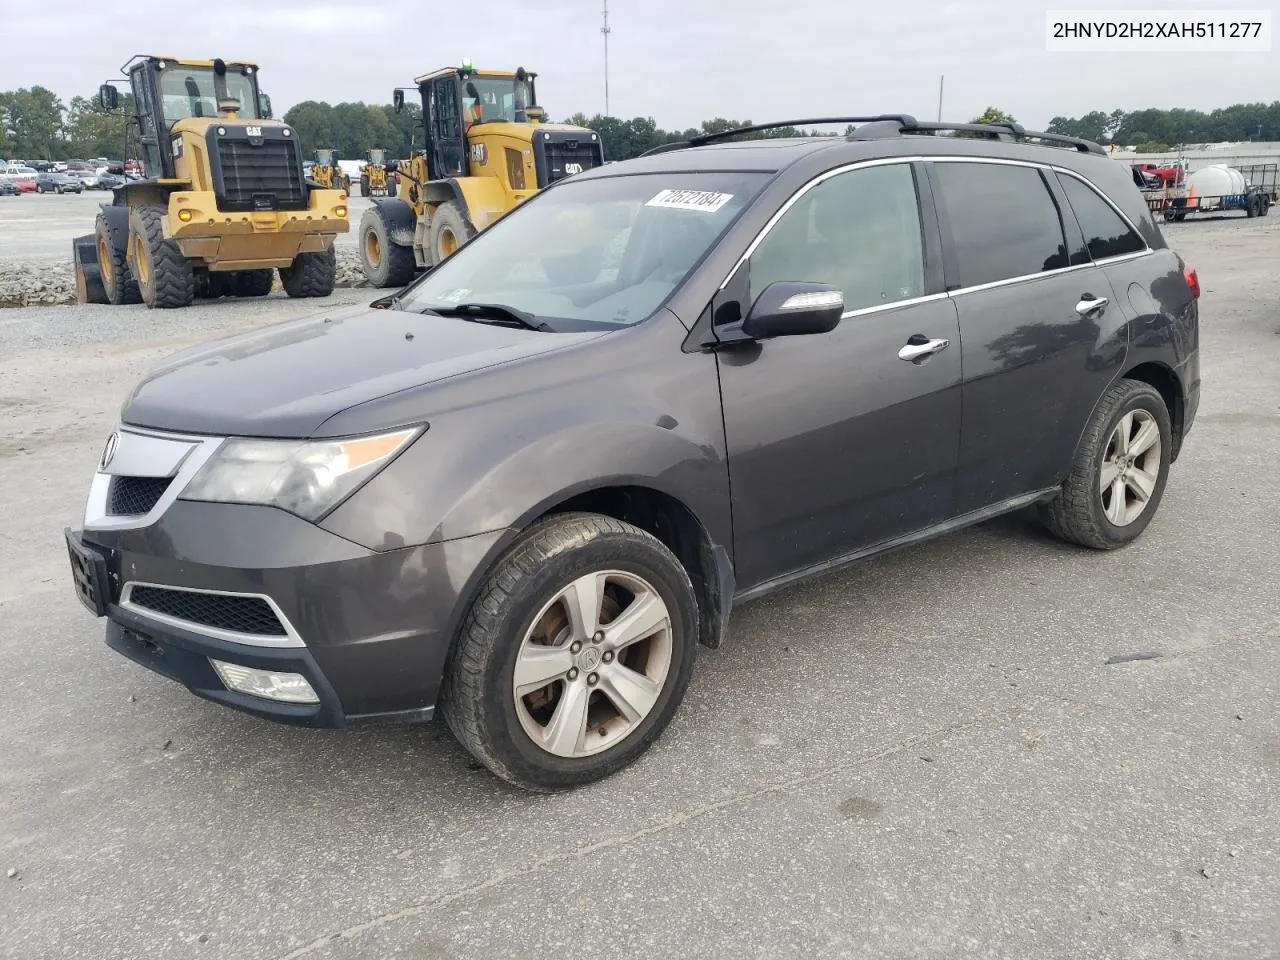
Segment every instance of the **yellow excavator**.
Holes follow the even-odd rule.
[[[328,189],[339,189],[349,193],[350,189],[350,177],[342,169],[339,163],[336,151],[331,148],[317,148],[314,153],[314,162],[311,172],[311,179],[322,187]]]
[[[394,176],[388,173],[386,150],[381,148],[372,148],[367,151],[366,160],[360,171],[360,196],[365,197],[376,197],[395,196],[396,191]]]
[[[604,163],[601,139],[595,131],[571,125],[547,123],[545,111],[537,105],[534,82],[536,74],[519,67],[516,71],[476,70],[468,59],[461,66],[438,69],[415,79],[422,106],[425,148],[406,161],[388,164],[401,177],[398,197],[375,199],[360,221],[358,243],[364,273],[372,287],[398,287],[407,284],[417,272],[435,265],[520,203],[556,181]],[[404,109],[405,91],[401,87],[392,93],[396,112]]]
[[[285,292],[294,297],[328,296],[335,284],[335,236],[348,231],[348,194],[341,189],[317,188],[306,181],[298,136],[288,124],[271,119],[270,99],[258,89],[258,66],[242,61],[194,60],[138,55],[120,69],[129,80],[136,111],[126,127],[134,130],[144,176],[114,189],[112,203],[102,204],[94,233],[72,241],[79,301],[118,304],[143,302],[151,308],[183,307],[198,297],[267,295],[272,290],[277,269]],[[119,92],[108,82],[99,88],[99,104],[107,111],[119,109]]]

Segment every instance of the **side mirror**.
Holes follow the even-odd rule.
[[[259,114],[261,119],[272,119],[272,109],[270,97],[264,93],[260,93],[258,98]]]
[[[119,103],[118,92],[115,87],[109,84],[102,84],[99,89],[99,100],[102,107],[106,110],[112,111],[118,108]]]
[[[398,88],[393,91],[393,100],[394,112],[398,114],[402,112],[404,105],[404,92]]]
[[[759,296],[742,322],[742,332],[753,339],[765,339],[780,336],[828,333],[838,325],[844,311],[843,292],[826,284],[803,282],[776,282],[769,285]]]

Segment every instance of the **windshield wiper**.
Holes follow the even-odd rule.
[[[526,328],[543,332],[555,332],[554,328],[549,324],[536,318],[533,314],[508,305],[493,303],[462,303],[458,304],[428,307],[429,311],[444,316],[451,316],[477,320],[481,322],[489,322],[485,318],[496,319],[515,323]]]

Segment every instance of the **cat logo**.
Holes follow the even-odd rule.
[[[248,137],[262,137],[262,128],[259,126],[246,126],[246,133]]]
[[[565,164],[564,168],[566,176],[577,174],[582,172],[583,169],[582,164],[571,162]]]
[[[473,163],[482,164],[487,163],[487,150],[485,144],[481,143],[476,143],[471,146],[470,151],[470,158]]]

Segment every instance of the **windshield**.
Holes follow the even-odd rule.
[[[218,105],[215,89],[213,68],[172,65],[159,72],[159,83],[164,121],[170,126],[179,120],[191,117],[217,117]],[[252,78],[229,67],[225,77],[228,97],[238,101],[237,111],[242,119],[259,119],[257,99]]]
[[[502,304],[529,313],[558,331],[618,328],[638,323],[653,315],[767,181],[767,173],[667,173],[564,181],[513,211],[428,274],[402,297],[402,310],[448,310],[464,303]]]
[[[375,148],[369,150],[368,156],[369,158],[369,164],[378,165],[385,163],[385,150]]]
[[[504,121],[515,122],[515,82],[513,78],[494,78],[472,77],[463,79],[462,88],[463,115],[467,123]]]

